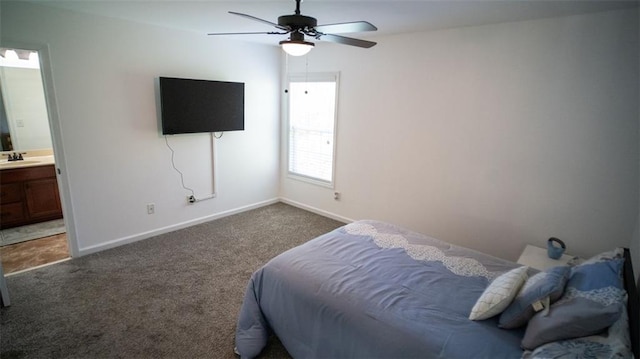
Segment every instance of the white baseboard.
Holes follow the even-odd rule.
[[[228,216],[280,202],[299,208],[345,223],[350,223],[355,220],[348,218],[295,201],[280,197],[229,210],[203,217],[169,226],[160,228],[130,236],[116,239],[96,245],[78,249],[78,256],[82,256],[117,247],[123,245],[133,243],[142,240],[199,224]]]
[[[354,222],[354,220],[346,217],[342,216],[323,210],[289,199],[281,197],[280,201],[289,205],[303,209],[320,215],[326,217],[345,223],[349,223]]]
[[[279,198],[272,199],[225,211],[211,215],[153,230],[126,237],[120,238],[96,245],[84,248],[80,248],[78,252],[79,256],[82,256],[117,247],[123,245],[132,243],[152,237],[192,226],[213,220],[269,205],[280,202]]]

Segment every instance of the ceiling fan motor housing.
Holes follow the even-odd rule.
[[[313,28],[317,25],[317,21],[315,18],[308,16],[295,14],[293,15],[285,15],[278,17],[278,25],[291,28],[293,30],[309,28],[309,29]]]

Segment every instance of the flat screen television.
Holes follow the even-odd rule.
[[[209,132],[218,132],[244,130],[244,83],[162,77],[159,78],[161,110],[162,133],[166,135]]]

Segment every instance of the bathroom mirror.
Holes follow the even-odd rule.
[[[52,149],[51,135],[43,84],[38,55],[37,51],[4,48],[0,48],[0,151],[26,152],[37,149]]]

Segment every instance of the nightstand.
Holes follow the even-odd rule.
[[[517,263],[531,267],[542,271],[548,268],[556,266],[566,265],[575,257],[568,255],[564,254],[558,259],[552,259],[548,257],[547,250],[546,248],[541,248],[531,245],[527,245],[517,261]]]

